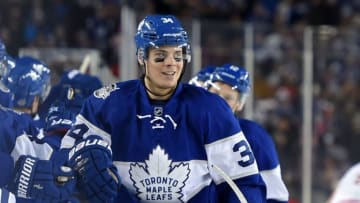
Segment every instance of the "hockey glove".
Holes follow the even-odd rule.
[[[112,162],[112,153],[109,144],[97,136],[90,136],[73,147],[69,153],[69,164],[76,172],[78,183],[78,188],[89,202],[94,203],[103,203],[112,202],[117,195],[120,185],[120,178],[116,168]]]
[[[34,157],[26,155],[21,155],[15,165],[15,170],[13,182],[9,184],[9,190],[19,197],[29,199],[35,199],[41,202],[58,202],[68,200],[72,197],[71,196],[75,189],[75,184],[74,174],[71,168],[63,166],[55,166],[51,161],[45,160],[40,160]]]

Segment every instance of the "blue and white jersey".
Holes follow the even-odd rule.
[[[38,158],[47,160],[50,159],[51,155],[53,151],[52,147],[43,140],[44,136],[41,130],[36,127],[32,118],[29,114],[23,113],[18,112],[8,108],[0,107],[0,121],[1,119],[0,128],[1,135],[0,146],[0,151],[11,155],[15,161],[22,155],[30,155]]]
[[[266,130],[257,123],[253,121],[245,119],[239,118],[239,123],[252,149],[257,162],[260,173],[266,185],[267,193],[267,200],[270,202],[276,202],[281,203],[288,202],[289,198],[289,194],[281,175],[281,170],[279,161],[278,156],[275,145],[270,135],[266,131]]]
[[[179,84],[175,92],[167,102],[149,101],[144,84],[140,79],[118,83],[107,86],[94,92],[85,103],[80,113],[77,117],[75,125],[62,140],[62,148],[71,148],[77,140],[94,134],[100,136],[111,144],[114,163],[117,167],[124,188],[120,189],[117,202],[222,202],[239,202],[234,193],[226,183],[224,179],[213,167],[215,165],[222,169],[235,182],[249,202],[265,202],[265,186],[259,174],[256,162],[250,147],[240,127],[231,110],[223,99],[202,89],[186,84]]]
[[[41,159],[49,159],[50,155],[53,150],[50,146],[45,144],[43,132],[38,128],[34,122],[33,118],[28,114],[19,112],[11,109],[0,107],[0,118],[2,121],[0,125],[0,131],[2,134],[2,138],[0,144],[0,151],[6,153],[11,154],[15,161],[21,155],[29,155],[37,157]]]

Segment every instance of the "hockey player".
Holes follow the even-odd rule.
[[[48,68],[38,61],[34,59],[26,57],[17,59],[15,67],[10,72],[8,76],[3,78],[4,82],[15,94],[14,100],[15,108],[24,112],[22,113],[1,107],[0,114],[2,121],[0,125],[1,140],[0,151],[2,154],[1,159],[3,173],[0,176],[0,182],[7,185],[8,189],[13,192],[23,201],[30,199],[36,199],[41,202],[65,200],[72,190],[71,187],[62,187],[62,185],[54,181],[56,176],[72,176],[72,171],[67,168],[63,172],[61,166],[56,166],[49,160],[53,153],[52,147],[43,140],[44,136],[40,127],[33,118],[37,110],[37,104],[45,97],[50,77]],[[26,186],[22,192],[26,191],[26,194],[19,195],[19,188],[24,186],[24,179],[21,179],[22,171],[25,172],[31,168],[32,173],[27,173]]]
[[[360,163],[357,163],[348,169],[344,175],[342,176],[328,202],[329,203],[360,203]]]
[[[4,78],[4,83],[9,89],[12,94],[14,94],[13,107],[15,110],[27,113],[33,117],[36,124],[40,130],[44,128],[45,124],[39,119],[38,112],[39,106],[44,100],[47,96],[51,87],[50,82],[50,70],[47,65],[36,59],[28,56],[23,56],[25,57],[16,58],[16,65],[10,72],[6,78]]]
[[[6,188],[17,196],[17,202],[46,202],[70,200],[74,190],[75,182],[72,169],[57,164],[58,162],[49,161],[54,151],[51,146],[42,140],[38,140],[37,137],[31,134],[33,127],[33,121],[31,116],[25,113],[16,112],[11,109],[0,107],[0,118],[2,122],[0,124],[0,160],[1,164],[0,183],[1,188]]]
[[[84,195],[92,202],[190,202],[238,202],[241,194],[247,199],[240,202],[265,202],[265,187],[261,179],[253,153],[238,123],[227,104],[221,98],[203,89],[179,82],[190,59],[190,48],[187,34],[176,17],[169,15],[148,15],[140,22],[135,37],[138,62],[144,73],[140,79],[116,83],[95,91],[84,104],[74,126],[62,140],[62,148],[70,148],[69,159],[70,165],[75,169]],[[121,189],[117,188],[120,178],[115,176],[112,163],[115,164],[121,179]],[[230,187],[225,181],[235,184]],[[237,189],[235,193],[231,188]]]
[[[60,144],[61,140],[66,133],[72,126],[75,121],[76,115],[80,112],[82,105],[89,95],[85,93],[80,91],[82,89],[77,89],[77,90],[69,85],[62,85],[57,87],[57,92],[58,94],[54,101],[49,108],[45,121],[46,121],[45,134],[45,140],[49,143],[51,143],[53,148],[57,150],[60,148]],[[90,78],[84,75],[83,77]]]
[[[194,85],[200,87],[202,87],[206,89],[208,88],[207,85],[206,80],[207,82],[210,78],[211,73],[215,70],[216,66],[208,65],[210,66],[203,67],[194,77],[189,80],[189,84]]]
[[[59,83],[52,86],[51,90],[48,96],[44,102],[40,105],[39,114],[40,118],[44,119],[46,116],[50,106],[56,99],[59,95],[59,93],[64,86],[71,87],[76,93],[76,95],[83,97],[87,97],[91,95],[94,91],[102,87],[102,83],[100,79],[98,77],[83,73],[76,69],[72,69],[69,71],[67,71],[62,74]]]
[[[271,137],[261,126],[254,121],[249,120],[238,117],[239,123],[252,149],[256,159],[260,173],[266,185],[267,191],[267,202],[288,202],[289,196],[288,191],[282,179],[279,160],[275,146]],[[210,78],[209,85],[209,91],[221,96],[229,105],[235,114],[238,114],[242,110],[249,92],[250,90],[250,77],[248,72],[245,68],[230,64],[226,64],[222,67],[219,67],[214,70]]]

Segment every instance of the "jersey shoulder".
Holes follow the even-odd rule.
[[[271,136],[265,129],[265,128],[255,121],[241,118],[238,118],[239,122],[240,125],[245,135],[248,139],[256,139],[263,143],[264,144],[268,145],[272,145],[274,144],[273,140]]]
[[[182,99],[182,101],[186,101],[191,105],[193,105],[199,108],[205,109],[211,111],[215,111],[219,110],[221,111],[225,109],[226,111],[231,110],[227,104],[224,99],[223,99],[219,96],[208,91],[200,87],[195,87],[197,86],[187,84],[183,84]],[[233,114],[232,111],[231,114]]]
[[[189,114],[190,123],[196,123],[198,127],[200,124],[202,127],[201,131],[208,136],[208,143],[209,143],[240,133],[241,131],[238,121],[236,120],[232,111],[224,99],[217,95],[209,92],[206,90],[192,85],[184,84],[182,92],[179,99],[185,106],[188,110]]]
[[[136,89],[140,82],[139,80],[129,80],[131,81],[119,82],[106,85],[99,89],[94,91],[93,95],[92,93],[92,98],[95,99],[101,100],[105,100],[113,98],[116,94],[116,96],[123,95],[125,98],[127,95],[132,93],[132,90]]]
[[[279,161],[277,152],[275,144],[271,136],[261,125],[254,121],[246,119],[239,118],[239,123],[242,130],[251,147],[256,158],[258,162],[259,168],[261,170],[265,170],[272,169],[279,165]]]

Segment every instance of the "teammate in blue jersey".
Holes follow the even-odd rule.
[[[62,88],[65,86],[71,87],[77,95],[83,97],[87,97],[91,95],[94,91],[102,87],[103,86],[101,81],[98,77],[83,73],[76,69],[72,69],[69,71],[64,72],[61,76],[60,81],[58,84],[53,85],[49,94],[45,101],[40,105],[39,111],[39,115],[41,119],[45,120],[45,118],[49,109],[50,105],[57,99]]]
[[[144,73],[140,79],[121,82],[109,85],[96,91],[85,102],[74,126],[62,140],[62,148],[70,148],[69,163],[77,173],[80,189],[90,202],[121,202],[125,203],[138,202],[187,202],[191,203],[216,202],[227,203],[234,202],[253,202],[260,203],[266,201],[266,190],[258,170],[255,158],[238,122],[234,117],[231,110],[223,99],[203,89],[179,82],[190,60],[190,49],[187,33],[176,17],[169,15],[148,15],[140,22],[135,37],[138,62]],[[117,173],[112,165],[116,165]],[[231,187],[226,181],[232,183]]]
[[[47,115],[46,123],[43,134],[38,128],[39,126],[35,123],[31,114],[17,112],[10,109],[2,108],[0,114],[2,121],[0,125],[1,139],[0,151],[5,152],[4,156],[0,157],[0,161],[6,165],[2,167],[3,172],[10,171],[9,173],[1,173],[5,176],[0,176],[0,182],[7,182],[2,179],[12,179],[11,172],[18,169],[21,165],[13,170],[13,162],[21,161],[26,157],[38,161],[43,168],[40,172],[35,169],[33,175],[36,179],[37,174],[47,173],[48,177],[57,176],[63,172],[54,170],[64,163],[61,152],[57,151],[60,145],[61,138],[72,125],[76,115],[79,111],[83,102],[94,90],[100,86],[98,79],[88,75],[77,73],[76,71],[72,71],[67,74],[68,81],[57,89],[56,95]],[[31,199],[17,198],[19,200],[27,202],[32,202],[31,198],[40,199],[40,202],[50,198],[53,201],[59,201],[63,199],[74,201],[74,198],[62,197],[57,196],[56,194],[71,194],[71,184],[64,184],[65,187],[53,188],[51,184],[58,184],[52,180],[43,181],[42,185],[47,185],[44,191],[41,195],[32,193],[27,197]],[[35,82],[29,80],[21,87],[30,87],[24,88],[24,92],[27,90],[32,90],[33,95],[42,95],[41,85],[36,84],[43,84],[41,81],[37,83],[35,79],[42,79],[38,76],[39,71],[29,69],[29,73],[25,71],[25,75],[33,75]],[[17,72],[12,72],[11,78],[22,78],[12,83],[13,87],[15,82],[24,81],[23,72],[17,70]],[[32,191],[30,185],[40,184],[36,181],[28,182],[30,191]],[[18,95],[27,95],[22,92]],[[30,97],[24,97],[24,101]],[[50,194],[54,197],[46,196]],[[85,84],[89,82],[93,84]]]
[[[1,140],[0,151],[5,154],[1,158],[1,163],[9,162],[10,163],[2,166],[2,171],[12,171],[11,175],[4,173],[0,175],[0,179],[5,185],[6,181],[8,189],[13,192],[23,201],[29,202],[27,199],[38,199],[37,201],[47,202],[47,200],[65,200],[65,195],[74,190],[69,187],[59,187],[58,183],[54,181],[57,176],[63,174],[69,174],[71,170],[63,172],[60,166],[49,160],[53,154],[54,150],[50,144],[46,143],[43,132],[43,125],[39,125],[35,117],[39,103],[45,98],[50,80],[50,71],[46,66],[37,60],[29,57],[22,57],[16,60],[16,65],[3,80],[5,83],[14,94],[14,108],[25,113],[22,113],[1,107],[0,114],[2,121],[0,125]],[[28,174],[26,194],[19,195],[19,188],[23,182],[19,181],[23,171],[29,168],[31,164],[32,169],[32,173]]]
[[[189,80],[189,84],[194,85],[200,87],[202,87],[206,89],[208,88],[208,86],[206,82],[207,81],[210,79],[210,76],[212,73],[216,68],[216,66],[209,65],[207,66],[202,68],[194,77]]]
[[[13,104],[13,108],[19,111],[27,113],[33,117],[35,122],[38,126],[39,130],[43,129],[45,124],[39,119],[38,112],[39,106],[44,100],[47,96],[49,92],[50,88],[50,70],[47,65],[40,61],[32,57],[25,56],[16,58],[16,66],[12,69],[8,75],[3,81],[6,87],[8,87],[11,93],[14,94]]]
[[[0,118],[2,122],[0,124],[0,161],[1,165],[0,182],[0,188],[6,188],[16,195],[17,202],[56,202],[60,201],[71,200],[74,192],[75,181],[72,168],[62,166],[65,162],[61,163],[49,160],[53,155],[54,151],[50,144],[46,143],[45,140],[39,140],[37,136],[33,136],[33,131],[37,132],[33,123],[32,117],[28,114],[18,112],[8,108],[0,107]]]
[[[275,145],[270,135],[256,122],[238,117],[239,123],[252,149],[256,159],[261,176],[266,184],[267,192],[267,202],[288,202],[289,196],[288,191],[282,179],[279,160]],[[226,64],[222,67],[219,67],[215,69],[210,78],[209,85],[209,91],[219,95],[227,102],[235,114],[240,112],[243,108],[250,89],[250,77],[248,72],[245,68],[230,64]]]
[[[49,108],[46,118],[45,136],[44,140],[51,144],[54,149],[58,150],[60,147],[61,140],[66,133],[72,126],[75,121],[76,115],[80,112],[82,105],[89,95],[86,93],[79,91],[82,89],[75,89],[74,86],[66,85],[62,85],[57,87],[57,95]]]

